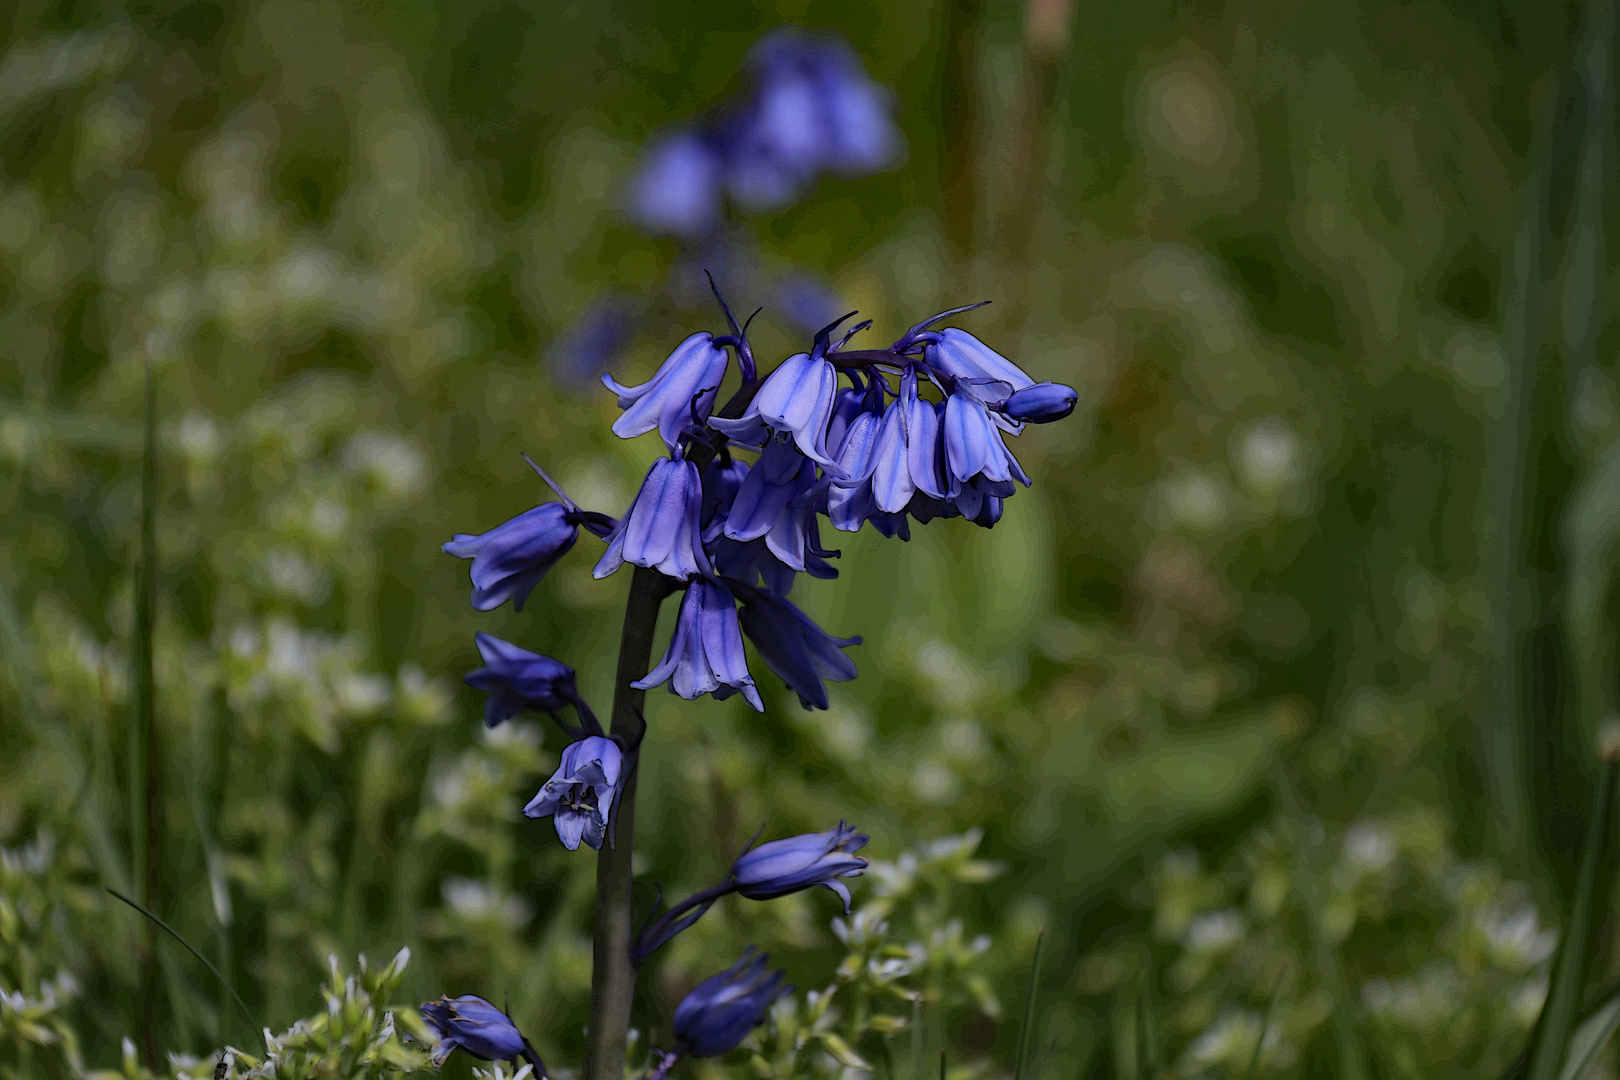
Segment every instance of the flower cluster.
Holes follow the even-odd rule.
[[[839,38],[813,36],[791,27],[770,33],[755,43],[745,63],[752,86],[742,99],[721,108],[708,119],[668,132],[652,142],[632,183],[629,208],[634,219],[652,231],[695,237],[708,233],[719,221],[724,197],[750,211],[777,210],[798,198],[820,172],[860,176],[892,165],[902,152],[902,141],[890,117],[890,91],[868,78],[850,46]]]

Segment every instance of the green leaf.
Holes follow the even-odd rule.
[[[1024,1080],[1024,1072],[1028,1062],[1029,1043],[1033,1028],[1039,978],[1044,946],[1045,931],[1043,928],[1037,938],[1030,969],[1025,1013],[1019,1040],[1013,1080]]]
[[[1533,1031],[1526,1080],[1556,1080],[1560,1062],[1571,1042],[1581,991],[1581,979],[1587,960],[1587,944],[1594,912],[1593,901],[1599,856],[1609,819],[1613,816],[1616,774],[1620,764],[1612,753],[1604,763],[1582,847],[1576,885],[1569,911],[1569,922],[1555,957],[1547,1001]]]
[[[1591,1066],[1601,1051],[1620,1027],[1620,993],[1617,993],[1602,1004],[1574,1033],[1567,1045],[1564,1067],[1558,1080],[1580,1080]]]
[[[1271,1027],[1288,969],[1286,962],[1279,972],[1273,992],[1270,997],[1253,1054],[1245,1074],[1245,1080],[1255,1080],[1262,1056],[1266,1034]]]

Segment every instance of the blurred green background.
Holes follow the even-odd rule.
[[[702,888],[746,838],[857,822],[886,861],[925,841],[983,830],[971,883],[951,899],[960,934],[989,933],[970,992],[929,1021],[962,1077],[1008,1069],[1037,932],[1051,933],[1039,1008],[1043,1075],[1146,1075],[1150,1043],[1177,1076],[1241,1075],[1275,986],[1281,1027],[1266,1044],[1266,1075],[1475,1075],[1506,1062],[1534,1018],[1590,795],[1597,733],[1615,701],[1613,546],[1620,520],[1620,408],[1612,321],[1613,20],[1605,5],[1399,0],[1291,6],[1248,0],[639,3],[13,0],[0,8],[0,989],[41,1008],[0,1005],[0,1070],[52,1076],[118,1059],[120,1037],[154,1023],[163,1049],[199,1055],[313,1011],[328,955],[415,953],[400,1000],[475,992],[511,1007],[550,1059],[577,1064],[588,983],[592,861],[517,813],[555,763],[561,738],[534,720],[483,731],[478,696],[461,685],[479,628],[576,665],[588,700],[607,708],[626,574],[593,583],[591,540],[546,579],[523,614],[472,612],[465,566],[437,551],[452,532],[480,532],[547,497],[518,452],[541,459],[580,503],[617,514],[655,450],[611,437],[612,395],[550,371],[545,350],[599,294],[653,295],[678,251],[623,221],[619,192],[646,137],[733,92],[748,44],[784,22],[842,34],[895,97],[907,160],[877,177],[824,180],[800,206],[753,220],[768,265],[820,273],[887,338],[936,310],[988,297],[963,324],[1031,372],[1081,389],[1075,417],[1025,434],[1013,448],[1036,481],[992,532],[941,521],[901,542],[829,533],[843,576],[794,591],[829,631],[866,637],[828,713],[808,713],[756,664],[768,709],[652,695],[639,812],[643,892]],[[143,369],[151,365],[159,425],[157,709],[162,733],[162,916],[223,970],[256,1015],[249,1025],[195,960],[162,939],[163,993],[149,1015],[137,997],[140,919],[100,889],[132,890],[129,764],[131,577],[138,548]],[[832,973],[831,899],[723,904],[646,973],[642,1009],[656,1041],[679,994],[750,940],[772,948],[804,989]],[[613,370],[638,382],[679,338],[720,320],[669,308]],[[755,349],[773,360],[797,346],[788,325],[766,310]]]

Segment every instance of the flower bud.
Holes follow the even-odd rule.
[[[487,1001],[473,994],[455,998],[442,997],[437,1001],[425,1002],[419,1007],[423,1019],[439,1036],[440,1042],[433,1052],[432,1062],[435,1068],[441,1067],[452,1051],[459,1047],[475,1057],[484,1060],[506,1060],[516,1058],[524,1054],[527,1042],[507,1015]]]
[[[673,1020],[677,1042],[690,1055],[696,1057],[715,1057],[736,1047],[751,1030],[763,1022],[771,1004],[779,997],[791,991],[793,987],[782,985],[786,974],[781,970],[766,972],[768,955],[759,954],[750,946],[736,964],[704,981],[688,994],[676,1008]]]
[[[1062,419],[1072,414],[1078,399],[1077,390],[1060,383],[1040,382],[1016,391],[1006,400],[1003,410],[1007,416],[1015,420],[1037,423],[1046,423]]]

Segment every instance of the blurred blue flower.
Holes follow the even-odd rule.
[[[698,577],[688,585],[679,610],[676,626],[662,661],[645,676],[630,685],[644,691],[669,680],[671,691],[689,700],[707,692],[722,700],[739,691],[757,712],[764,708],[747,667],[734,596],[726,586]]]
[[[515,610],[520,612],[529,594],[554,564],[571,549],[577,537],[578,517],[572,508],[561,502],[551,502],[531,509],[480,535],[456,534],[441,549],[456,558],[471,559],[470,575],[473,586],[470,602],[475,610],[490,611],[511,599]]]
[[[645,151],[642,162],[630,183],[628,216],[650,231],[698,238],[712,229],[719,221],[725,162],[711,135],[691,127],[671,131],[655,139]]]
[[[612,809],[618,795],[623,772],[622,751],[610,738],[591,736],[569,745],[563,751],[558,769],[522,811],[529,818],[552,816],[559,839],[567,850],[576,850],[582,841],[593,849],[600,849]]]
[[[421,1003],[420,1011],[424,1021],[438,1036],[440,1041],[431,1054],[434,1068],[441,1067],[457,1047],[482,1060],[508,1060],[524,1056],[527,1042],[508,1016],[489,1002],[475,995],[466,995],[453,999],[443,995],[440,1000]]]
[[[732,197],[747,210],[768,210],[782,207],[800,196],[819,171],[856,175],[877,171],[898,162],[903,144],[891,118],[892,94],[867,76],[852,48],[840,38],[813,36],[787,26],[762,37],[752,49],[747,62],[753,76],[753,91],[745,102],[726,116],[723,129],[728,161],[727,182]]]
[[[1002,409],[1010,419],[1023,422],[1046,423],[1065,418],[1073,412],[1078,399],[1077,391],[1068,385],[1043,381],[1016,391],[1007,398]]]
[[[799,271],[785,274],[775,283],[773,308],[804,333],[812,333],[833,320],[848,307],[841,296],[821,278],[806,272]]]
[[[469,685],[488,694],[485,707],[485,723],[491,728],[528,708],[553,714],[567,705],[579,705],[574,669],[555,659],[526,650],[487,633],[479,632],[475,636],[476,645],[486,665],[466,675],[463,680]]]
[[[846,916],[850,910],[849,888],[839,879],[860,876],[868,864],[867,860],[854,854],[868,843],[868,837],[842,821],[835,829],[765,843],[740,856],[733,867],[735,892],[752,899],[770,899],[817,886],[827,887],[843,899]]]
[[[624,295],[613,293],[594,300],[552,344],[547,351],[547,364],[572,384],[588,382],[617,359],[629,341],[638,312],[637,306]]]
[[[670,453],[675,453],[683,434],[702,427],[726,372],[729,360],[726,350],[716,345],[710,333],[696,333],[681,342],[646,383],[632,387],[621,385],[608,374],[602,374],[602,383],[617,395],[619,408],[626,410],[612,425],[613,432],[621,438],[632,438],[655,429],[659,431]]]
[[[625,562],[656,569],[670,578],[682,581],[713,572],[701,540],[702,483],[695,465],[686,459],[661,458],[654,462],[629,509],[606,538],[607,547],[592,574],[601,579],[617,570]]]
[[[862,637],[838,638],[827,633],[798,607],[782,597],[751,588],[742,590],[741,626],[768,667],[796,693],[805,708],[828,708],[829,701],[824,681],[848,681],[857,677],[856,665],[840,650],[862,643]]]
[[[736,1047],[751,1030],[763,1022],[772,1002],[794,989],[784,985],[785,971],[767,972],[768,954],[757,954],[751,945],[736,964],[704,981],[686,995],[675,1010],[673,1022],[677,1043],[689,1055],[702,1058],[721,1055]]]

